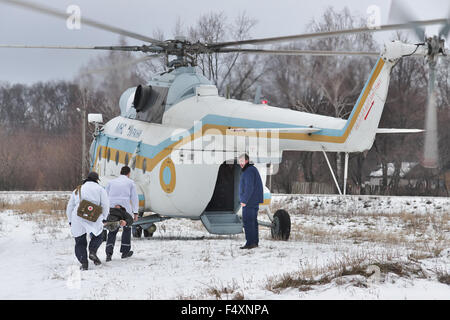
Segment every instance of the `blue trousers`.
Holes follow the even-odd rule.
[[[80,263],[87,263],[88,261],[87,247],[88,247],[86,234],[84,234],[78,237],[75,237],[75,254]],[[91,233],[90,236],[89,248],[89,252],[92,252],[96,254],[97,251],[103,241],[102,236],[102,234],[95,236]]]
[[[120,252],[123,253],[127,253],[130,251],[131,247],[131,227],[127,226],[123,227]],[[119,229],[119,227],[117,230],[108,232],[106,247],[106,254],[108,254],[112,255],[116,239],[117,233]]]
[[[244,230],[245,231],[246,243],[245,245],[249,246],[252,245],[258,245],[259,242],[258,229],[257,215],[259,210],[259,207],[249,207],[245,206],[244,208],[243,206],[243,215],[242,213]]]

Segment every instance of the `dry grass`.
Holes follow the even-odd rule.
[[[438,278],[437,278],[439,282],[445,284],[450,285],[450,274],[447,273],[447,272],[443,272],[439,274],[438,273]]]
[[[326,244],[333,244],[337,242],[348,241],[355,244],[368,243],[379,244],[386,247],[394,246],[414,250],[418,256],[437,256],[441,250],[450,246],[450,212],[444,212],[433,214],[415,214],[404,212],[393,214],[382,213],[378,214],[356,213],[323,213],[304,210],[301,215],[291,213],[291,231],[290,240]],[[275,204],[273,209],[278,208]]]
[[[299,271],[295,273],[286,273],[278,277],[269,278],[267,282],[266,289],[275,293],[280,293],[281,289],[293,288],[297,288],[301,291],[311,290],[312,286],[328,284],[334,279],[338,277],[338,274],[348,273],[347,269],[350,267],[352,269],[360,268],[361,263],[367,260],[368,257],[366,253],[362,253],[351,257],[344,255],[341,259],[337,259],[333,262],[325,265],[319,265],[308,262],[301,265]]]
[[[370,272],[369,266],[376,266],[380,271],[380,279],[384,279],[388,273],[393,273],[400,277],[408,277],[417,276],[425,279],[426,277],[421,268],[415,262],[409,261],[405,262],[395,261],[390,261],[395,257],[390,255],[386,255],[377,259],[371,257],[365,253],[361,253],[354,256],[343,255],[343,257],[323,266],[311,265],[303,265],[297,273],[287,273],[280,276],[268,279],[265,289],[278,294],[284,289],[295,288],[301,291],[306,291],[313,290],[315,286],[320,286],[334,283],[341,285],[349,283],[357,287],[368,287],[369,279],[374,273]]]
[[[56,211],[65,211],[67,206],[67,200],[57,199],[50,201],[35,200],[25,201],[21,202],[12,204],[4,202],[0,204],[0,209],[7,210],[12,210],[18,213],[29,213],[29,214],[37,212],[50,214]]]
[[[180,295],[177,295],[175,299],[178,300],[197,300],[198,298],[198,297],[192,294],[190,295],[178,294]],[[152,300],[151,298],[148,300]]]
[[[32,238],[34,242],[38,242],[41,237],[46,237],[47,234],[51,234],[54,237],[51,239],[56,239],[57,235],[61,235],[64,229],[62,227],[68,225],[66,213],[65,212],[67,204],[67,200],[59,199],[49,201],[37,200],[28,200],[18,203],[1,203],[0,206],[1,210],[11,210],[14,214],[18,214],[23,221],[33,221],[34,223],[32,231]]]
[[[216,298],[218,300],[224,300],[222,299],[231,300],[242,300],[244,299],[244,295],[242,291],[239,287],[239,286],[234,279],[232,282],[227,284],[228,285],[223,285],[222,283],[214,285],[207,285],[207,288],[206,293],[208,296],[212,296]]]

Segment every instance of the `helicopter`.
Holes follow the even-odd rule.
[[[420,133],[420,129],[378,128],[388,92],[391,70],[400,59],[411,55],[427,57],[434,73],[437,57],[447,55],[444,40],[450,29],[449,20],[439,19],[384,25],[377,28],[363,28],[302,34],[288,36],[213,43],[191,42],[183,37],[162,41],[90,20],[83,19],[84,24],[146,42],[140,46],[51,47],[47,46],[1,45],[0,48],[36,48],[134,51],[149,54],[145,59],[167,56],[167,71],[152,76],[147,83],[127,89],[119,99],[120,115],[103,124],[102,114],[88,114],[88,121],[95,126],[90,152],[91,169],[99,174],[102,186],[117,177],[121,167],[126,164],[132,169],[131,178],[136,182],[139,198],[139,218],[133,225],[133,236],[151,237],[156,229],[155,223],[174,218],[201,220],[208,233],[223,235],[243,233],[239,195],[239,179],[241,170],[236,160],[246,152],[259,172],[264,186],[264,201],[259,209],[267,214],[269,221],[258,219],[258,224],[270,228],[273,239],[288,240],[291,228],[290,216],[286,210],[279,209],[273,215],[270,208],[271,194],[265,179],[270,172],[268,165],[281,162],[283,151],[316,151],[324,154],[339,193],[345,195],[349,154],[363,152],[371,148],[377,134]],[[203,54],[232,52],[250,54],[331,56],[342,55],[379,56],[348,118],[344,119],[303,112],[272,106],[256,97],[254,102],[242,101],[219,96],[217,86],[196,70],[196,58]],[[386,43],[380,52],[365,52],[298,50],[272,50],[241,47],[247,45],[258,45],[359,33],[403,29],[415,29],[432,24],[444,24],[439,34],[420,43],[412,44],[395,41]],[[344,186],[341,190],[327,156],[327,152],[341,152],[345,154]],[[65,19],[67,13],[25,1],[0,0],[5,3],[23,7]],[[432,101],[428,106],[429,119],[435,112]],[[434,137],[425,140],[431,145],[437,143]],[[435,165],[433,157],[424,162]],[[435,134],[431,128],[426,129],[426,134]]]

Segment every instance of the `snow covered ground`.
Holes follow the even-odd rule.
[[[199,221],[173,219],[159,223],[153,238],[132,239],[134,255],[125,261],[119,258],[120,233],[116,245],[112,262],[105,263],[104,243],[97,254],[103,262],[100,266],[90,265],[88,271],[79,272],[79,264],[74,255],[74,242],[64,213],[62,209],[69,193],[1,193],[0,197],[0,299],[273,299],[450,299],[450,249],[450,198],[356,197],[342,198],[332,196],[273,195],[273,208],[287,207],[291,215],[292,230],[289,242],[271,240],[270,230],[260,226],[260,246],[252,250],[239,250],[244,241],[244,235],[222,236],[210,235]],[[367,268],[375,270],[374,274],[367,273]]]

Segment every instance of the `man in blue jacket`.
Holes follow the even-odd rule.
[[[257,169],[254,165],[249,163],[249,158],[247,154],[245,154],[239,157],[239,163],[242,169],[240,180],[239,190],[240,200],[242,208],[242,214],[244,230],[245,231],[246,243],[241,249],[250,249],[258,247],[259,238],[258,237],[258,227],[257,216],[259,209],[259,204],[263,202],[263,184],[259,173]]]

